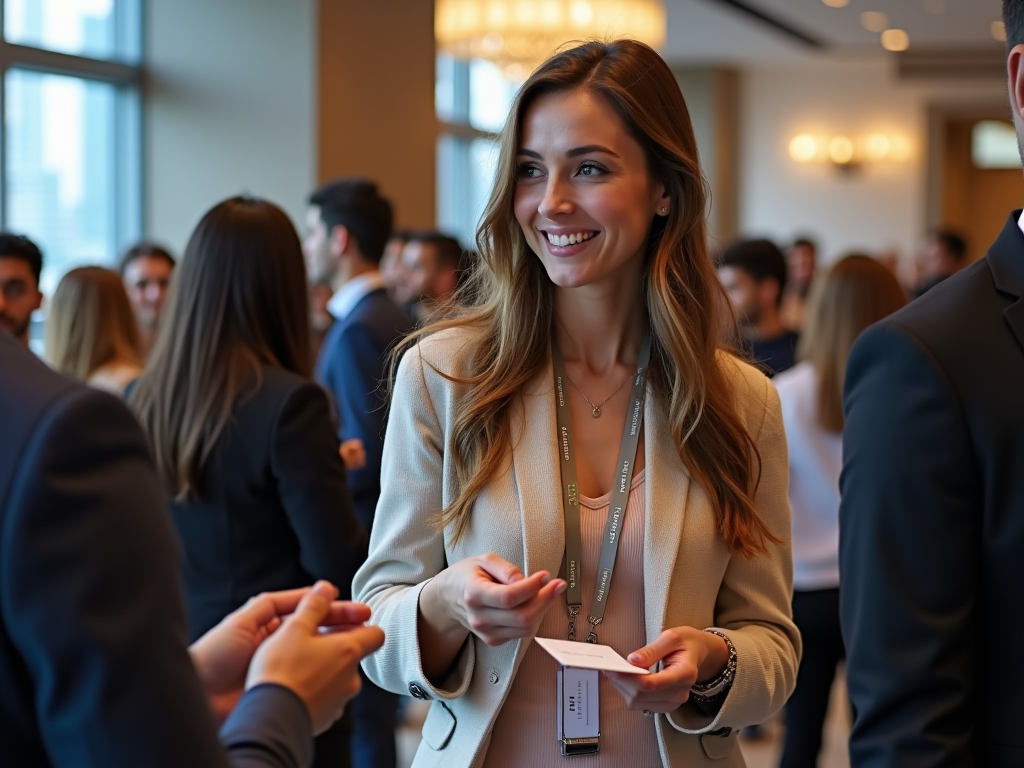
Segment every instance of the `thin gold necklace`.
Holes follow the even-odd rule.
[[[566,377],[572,385],[592,408],[592,414],[593,418],[599,418],[601,415],[601,407],[604,405],[622,389],[625,384],[630,378],[624,379],[622,383],[607,397],[598,404],[593,403],[573,381],[566,374]]]

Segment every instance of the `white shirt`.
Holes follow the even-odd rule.
[[[365,296],[374,291],[385,287],[385,283],[380,271],[372,270],[361,274],[345,283],[328,301],[327,308],[331,315],[338,320],[344,320],[352,310]]]
[[[781,400],[783,420],[789,448],[790,474],[790,500],[792,511],[792,542],[794,569],[794,589],[801,590],[836,588],[839,584],[838,548],[839,544],[839,478],[842,466],[841,435],[824,430],[816,421],[818,376],[811,363],[803,362],[773,378]]]
[[[1018,227],[1024,234],[1024,211],[1022,211],[1022,215],[1021,216],[1018,220]]]

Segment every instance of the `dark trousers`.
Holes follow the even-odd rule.
[[[362,683],[361,691],[349,705],[354,717],[354,731],[352,737],[352,768],[396,768],[397,760],[395,734],[397,723],[397,711],[399,696],[376,686],[360,671]]]
[[[793,598],[793,618],[803,638],[803,654],[794,692],[785,707],[785,739],[780,768],[815,768],[822,743],[823,730],[831,689],[839,662],[846,657],[840,629],[839,612],[839,588],[808,591],[795,591]]]

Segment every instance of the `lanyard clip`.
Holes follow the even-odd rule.
[[[569,622],[568,627],[568,641],[576,641],[576,629],[575,625],[576,619],[579,614],[581,609],[581,605],[570,605],[568,607]]]
[[[597,644],[598,638],[596,631],[597,626],[603,622],[603,618],[588,616],[588,620],[591,625],[591,629],[585,641],[591,644]]]

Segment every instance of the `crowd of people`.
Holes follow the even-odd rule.
[[[962,238],[944,230],[927,235],[917,286],[903,287],[885,260],[854,252],[822,267],[813,239],[799,236],[785,251],[768,239],[743,239],[712,253],[695,139],[674,74],[653,49],[627,40],[585,44],[557,53],[527,79],[514,101],[475,255],[441,232],[396,230],[392,206],[371,180],[340,178],[311,192],[302,236],[273,202],[234,196],[205,213],[178,259],[151,241],[127,249],[116,270],[92,265],[69,270],[46,303],[43,364],[27,349],[44,255],[26,236],[0,233],[0,671],[0,752],[20,766],[203,765],[392,768],[403,695],[430,702],[415,766],[553,766],[573,755],[581,765],[741,765],[738,734],[784,711],[783,768],[816,766],[831,685],[845,659],[854,720],[850,749],[853,766],[1018,765],[1024,751],[1013,731],[1024,667],[994,649],[1018,627],[1019,546],[1024,545],[1020,384],[1024,379],[1024,238],[1014,216],[986,258],[968,267]],[[638,674],[561,666],[535,639],[600,642],[625,658]],[[1011,104],[1024,126],[1024,2],[1006,0]]]

